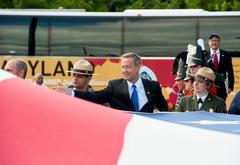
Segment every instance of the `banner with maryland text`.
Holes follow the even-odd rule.
[[[59,84],[68,85],[72,84],[72,74],[66,71],[72,70],[73,64],[81,58],[75,57],[25,57],[17,57],[26,62],[28,66],[27,80],[33,82],[35,81],[35,75],[39,73],[43,74],[44,78],[44,83],[50,88]],[[140,73],[143,78],[146,78],[159,81],[162,88],[163,95],[170,105],[175,104],[178,90],[176,84],[174,80],[175,77],[171,75],[172,70],[172,66],[174,58],[143,58],[143,66]],[[120,78],[122,77],[121,66],[119,58],[83,58],[94,63],[95,67],[95,71],[96,75],[94,75],[90,83],[91,86],[93,86],[94,90],[98,90],[102,89],[107,86],[109,80]],[[235,79],[235,86],[234,90],[227,99],[227,105],[228,105],[237,91],[240,91],[240,58],[233,58],[234,73]],[[2,56],[0,59],[0,65],[2,69],[3,69],[9,59],[14,58],[10,56]]]

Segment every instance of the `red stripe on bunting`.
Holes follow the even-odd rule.
[[[0,165],[56,165],[103,164],[116,164],[122,148],[124,137],[124,131],[132,115],[115,110],[79,99],[70,97],[60,93],[40,87],[19,78],[13,78],[0,82],[0,92],[1,90],[0,102]]]

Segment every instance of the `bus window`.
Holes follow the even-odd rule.
[[[92,56],[103,56],[107,54],[121,54],[121,50],[122,36],[121,34],[122,30],[122,18],[104,18],[94,17],[96,18],[90,17],[67,18],[55,17],[57,18],[52,18],[51,23],[51,55],[56,56],[86,56],[86,54]]]
[[[154,18],[144,17],[146,18],[141,17],[135,18],[137,17],[127,18],[126,22],[125,31],[125,39],[126,43],[125,47],[125,51],[128,52],[130,51],[137,52],[144,56],[174,56],[180,52],[186,50],[189,43],[195,43],[196,39],[196,33],[197,19],[193,18]]]
[[[205,44],[208,49],[208,38],[212,33],[216,33],[220,36],[221,40],[221,48],[222,48],[228,51],[240,51],[240,35],[239,31],[240,23],[240,18],[238,17],[227,17],[229,18],[223,17],[217,18],[211,17],[207,17],[209,18],[200,18],[199,20],[200,32],[200,36],[205,40]]]
[[[3,17],[0,17],[0,55],[27,55],[28,53],[28,41],[29,25],[31,21],[31,17],[7,17],[1,16]]]

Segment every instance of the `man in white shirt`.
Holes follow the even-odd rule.
[[[109,103],[110,107],[121,110],[130,111],[141,112],[145,112],[152,113],[156,107],[159,111],[168,111],[167,103],[163,95],[159,83],[160,82],[144,79],[140,77],[139,73],[142,63],[141,58],[138,54],[134,53],[126,53],[121,56],[121,61],[122,73],[124,78],[117,79],[109,81],[108,86],[104,89],[99,91],[89,92],[74,91],[74,96],[97,103],[101,104],[105,103]],[[68,94],[63,88],[56,88],[57,91]]]

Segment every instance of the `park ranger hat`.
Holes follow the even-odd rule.
[[[73,68],[70,72],[69,70],[68,72],[84,75],[93,75],[94,73],[94,68],[93,63],[92,65],[89,61],[82,59],[81,59],[75,63],[74,64]]]
[[[213,84],[215,80],[215,75],[213,71],[211,71],[213,70],[207,67],[203,67],[201,68],[200,68],[197,72],[195,77],[199,77],[206,80],[208,82],[212,83]]]

